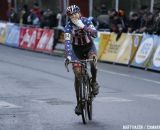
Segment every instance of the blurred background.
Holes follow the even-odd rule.
[[[0,20],[8,21],[15,23],[31,25],[43,27],[50,27],[50,28],[59,26],[63,28],[68,20],[66,17],[65,12],[68,5],[74,4],[78,5],[81,9],[82,15],[86,17],[90,17],[98,30],[105,29],[112,32],[137,32],[135,33],[152,32],[160,25],[154,23],[159,23],[160,12],[160,0],[86,0],[82,2],[79,0],[42,0],[0,0],[0,6],[1,9],[0,14]]]
[[[124,9],[128,15],[130,11],[135,11],[139,9],[143,5],[145,5],[149,7],[152,6],[152,2],[154,1],[154,7],[160,7],[160,1],[158,0],[86,0],[82,2],[79,0],[53,0],[55,1],[51,0],[1,0],[0,3],[1,12],[0,13],[0,18],[6,20],[7,18],[7,12],[10,8],[14,8],[17,11],[22,8],[23,8],[23,5],[26,4],[30,7],[28,8],[32,8],[33,4],[33,3],[37,2],[39,5],[41,9],[50,9],[54,11],[55,12],[57,12],[58,9],[64,12],[66,7],[67,6],[71,4],[75,4],[79,5],[82,9],[82,11],[85,16],[89,16],[90,15],[95,16],[99,15],[102,3],[106,5],[106,9],[109,10],[115,8]],[[118,4],[118,8],[117,6],[116,4]]]

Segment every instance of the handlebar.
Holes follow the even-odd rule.
[[[67,70],[68,73],[69,71],[68,65],[71,63],[77,63],[82,65],[83,66],[86,64],[84,63],[92,62],[96,63],[96,58],[94,56],[93,59],[89,59],[81,60],[76,61],[78,60],[73,61],[69,61],[65,62],[65,66]]]

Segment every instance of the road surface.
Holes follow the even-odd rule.
[[[73,74],[70,66],[70,73],[67,72],[64,66],[64,58],[18,49],[12,48],[6,46],[0,45],[0,130],[111,130],[136,129],[147,130],[153,127],[157,130],[160,125],[160,74],[143,70],[105,63],[98,63],[99,72],[98,73],[98,81],[101,86],[99,95],[95,99],[93,105],[93,121],[90,121],[87,125],[83,125],[81,117],[74,114],[74,109],[76,102],[73,84]]]

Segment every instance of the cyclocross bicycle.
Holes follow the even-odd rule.
[[[92,120],[92,103],[94,96],[94,94],[92,92],[91,82],[91,78],[87,70],[88,70],[87,67],[87,63],[90,62],[96,62],[95,58],[91,59],[90,59],[75,61],[70,61],[69,63],[65,63],[65,65],[67,69],[68,73],[69,71],[68,64],[71,63],[77,63],[81,64],[81,74],[80,79],[81,83],[79,87],[79,96],[80,100],[79,101],[81,108],[82,115],[81,113],[83,123],[86,124],[88,120]]]

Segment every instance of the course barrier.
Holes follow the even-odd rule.
[[[122,64],[126,64],[126,65],[130,64],[131,60],[132,60],[135,53],[136,53],[137,48],[138,44],[139,46],[140,36],[136,35],[134,35],[122,33],[120,37],[116,34],[115,33],[112,33],[108,34],[103,34],[101,35],[101,39],[99,51],[99,60],[104,61],[117,63]],[[105,37],[107,38],[104,38]]]
[[[0,43],[3,44],[5,43],[7,34],[7,23],[3,22],[0,22]]]
[[[148,69],[155,70],[160,72],[160,36],[147,34],[131,34],[125,33],[119,34],[108,32],[102,32],[100,31],[97,38],[93,39],[93,41],[96,47],[98,56],[98,60],[102,61],[115,63],[133,66]],[[54,29],[45,29],[27,26],[20,26],[13,23],[1,22],[0,20],[0,43],[6,45],[15,47],[34,51],[43,52],[50,54],[57,54],[64,55],[65,46],[64,41],[64,31],[61,29],[56,28]]]
[[[151,59],[151,57],[154,51],[156,44],[154,38],[154,36],[152,35],[144,34],[143,37],[142,41],[139,47],[132,63],[132,65],[138,67],[147,68],[149,63]]]
[[[160,71],[160,44],[159,40],[160,42],[160,37],[155,35],[154,36],[155,48],[154,48],[151,58],[149,62],[149,67],[148,68],[153,70],[157,70]]]
[[[37,28],[25,27],[21,27],[20,31],[19,46],[19,47],[24,49],[35,50],[36,47],[42,35],[43,31],[43,29]]]
[[[116,63],[121,64],[129,65],[142,68],[149,69],[153,70],[160,71],[160,46],[159,39],[160,41],[160,36],[155,35],[143,34],[129,34],[123,33],[119,36],[118,34],[112,33],[105,33],[107,34],[102,33],[100,36],[99,48],[98,55],[98,59],[101,61]]]
[[[20,46],[19,45],[19,41],[20,31],[20,27],[17,25],[8,23],[7,26],[7,34],[5,44],[9,46],[16,47]]]
[[[44,29],[43,32],[43,33],[36,47],[35,51],[46,52],[47,53],[51,53],[53,44],[53,38],[54,34],[53,30],[48,29]]]

